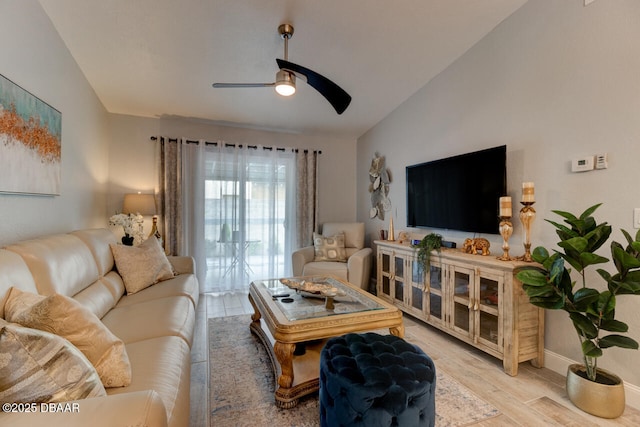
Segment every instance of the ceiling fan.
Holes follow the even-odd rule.
[[[276,81],[272,83],[213,83],[213,88],[239,88],[272,87],[282,96],[290,96],[294,94],[296,90],[296,76],[301,77],[311,86],[327,99],[327,100],[334,108],[338,114],[342,114],[350,104],[352,98],[349,94],[332,81],[314,71],[302,66],[288,61],[288,41],[292,36],[294,32],[294,28],[289,24],[283,24],[278,27],[278,32],[284,40],[284,59],[275,59],[280,69],[276,75]]]

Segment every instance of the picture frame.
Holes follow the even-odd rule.
[[[51,195],[60,195],[61,165],[61,131],[62,117],[61,112],[0,74],[0,193]]]

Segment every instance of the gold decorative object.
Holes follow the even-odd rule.
[[[398,238],[397,242],[400,244],[410,244],[410,242],[409,233],[405,231],[401,231],[399,232],[398,233]]]
[[[499,231],[503,239],[502,250],[503,248],[503,255],[496,258],[500,260],[507,261],[514,259],[509,254],[509,245],[508,241],[513,232],[513,226],[511,222],[512,212],[512,202],[511,197],[507,196],[499,198],[499,206],[500,218]]]
[[[159,232],[157,225],[158,221],[158,217],[157,215],[153,215],[152,220],[152,228],[149,237],[153,236],[160,240],[162,240],[162,238]]]
[[[325,280],[321,279],[314,281],[300,280],[284,278],[280,278],[280,282],[290,288],[299,291],[322,296],[343,296],[347,294],[344,291],[332,285]]]
[[[393,215],[390,215],[390,220],[388,234],[387,240],[391,241],[395,241],[395,237],[393,219]]]
[[[463,248],[464,252],[468,253],[475,254],[479,251],[481,252],[481,255],[486,256],[490,254],[489,247],[490,249],[490,243],[487,239],[483,238],[476,238],[472,239],[466,238],[463,244]]]
[[[531,224],[535,218],[536,212],[532,205],[536,202],[520,202],[524,206],[520,211],[519,216],[524,228],[524,238],[523,243],[525,250],[525,254],[517,259],[527,262],[532,262],[531,251],[530,252],[531,246],[530,236],[531,230]]]
[[[522,187],[522,199],[521,203],[523,206],[520,211],[519,216],[522,223],[524,232],[523,243],[525,250],[525,254],[517,259],[527,262],[532,262],[531,251],[530,252],[531,244],[530,237],[531,229],[531,225],[536,216],[536,212],[532,205],[535,203],[534,188],[534,182],[523,182]]]
[[[503,239],[502,250],[503,248],[503,255],[496,258],[504,261],[509,261],[514,259],[509,255],[509,251],[510,247],[508,241],[513,232],[513,226],[511,221],[511,217],[500,217],[499,232]]]

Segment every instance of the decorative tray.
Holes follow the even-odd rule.
[[[347,294],[344,291],[337,288],[329,283],[321,281],[316,282],[304,280],[294,280],[285,278],[281,278],[280,282],[291,289],[312,295],[324,297],[328,297],[343,296]]]

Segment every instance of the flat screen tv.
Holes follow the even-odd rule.
[[[498,234],[499,197],[506,195],[506,145],[496,147],[406,167],[407,213],[407,227],[449,229],[479,233]]]

